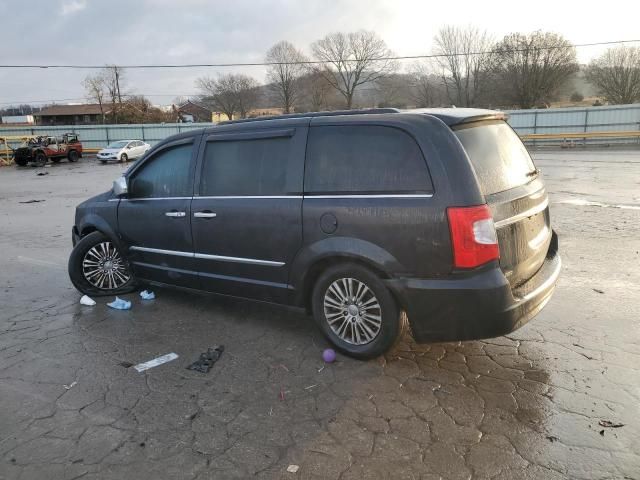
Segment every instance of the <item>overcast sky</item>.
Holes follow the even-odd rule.
[[[280,40],[289,40],[308,53],[310,43],[330,32],[364,29],[376,31],[397,55],[428,54],[431,50],[433,37],[442,24],[473,25],[486,29],[496,38],[513,31],[528,32],[539,29],[558,32],[574,43],[582,43],[640,38],[640,0],[598,2],[599,8],[593,8],[594,2],[572,2],[557,0],[539,0],[526,2],[479,0],[432,1],[422,0],[63,0],[0,0],[0,17],[3,23],[0,64],[133,64],[249,62],[262,60],[268,47]],[[82,99],[84,93],[80,82],[90,71],[30,69],[0,70],[0,104],[41,100]],[[126,82],[127,92],[145,94],[156,104],[168,104],[174,96],[195,94],[194,80],[199,76],[218,73],[215,69],[154,70],[128,70]],[[583,63],[604,50],[600,46],[578,49],[579,60]],[[264,69],[248,68],[234,70],[253,75],[260,81],[264,81]]]

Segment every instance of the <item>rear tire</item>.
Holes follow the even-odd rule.
[[[35,162],[38,167],[43,167],[47,162],[47,156],[42,152],[37,152],[35,156]]]
[[[327,269],[317,280],[312,293],[312,309],[314,318],[324,334],[336,348],[347,355],[359,359],[369,359],[383,354],[393,346],[401,331],[400,311],[394,297],[375,273],[357,264],[345,263]]]
[[[78,160],[79,156],[78,152],[74,150],[70,150],[68,153],[68,160],[71,162],[75,162]]]
[[[27,158],[23,157],[21,158],[14,158],[15,163],[19,166],[23,167],[27,165],[28,163],[28,162]]]
[[[122,294],[132,292],[136,287],[136,283],[127,261],[111,240],[101,232],[96,231],[87,235],[80,240],[73,249],[68,262],[68,272],[72,283],[77,290],[86,295],[99,296]]]

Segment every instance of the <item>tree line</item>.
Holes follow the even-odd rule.
[[[561,35],[551,32],[511,33],[496,41],[488,32],[474,27],[443,26],[434,38],[433,55],[428,58],[416,61],[403,70],[384,40],[374,32],[364,30],[347,33],[332,33],[312,43],[308,55],[287,40],[274,45],[266,52],[264,61],[267,65],[266,84],[261,84],[251,76],[237,72],[201,77],[195,81],[200,103],[231,118],[246,118],[257,106],[280,107],[284,113],[333,109],[350,109],[358,106],[399,107],[413,106],[420,107],[446,106],[504,108],[528,108],[548,106],[579,70],[575,47]],[[622,46],[609,49],[584,68],[585,78],[595,87],[604,101],[613,104],[640,102],[640,48]],[[128,95],[121,91],[123,72],[118,66],[106,66],[101,73],[85,78],[84,85],[87,97],[109,109],[110,120],[119,123],[135,121],[174,121],[175,112],[164,112],[153,107],[145,97]],[[577,91],[573,97],[580,98]]]

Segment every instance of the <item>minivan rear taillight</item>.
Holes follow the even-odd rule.
[[[485,205],[468,207],[448,207],[447,212],[453,249],[454,267],[459,268],[474,268],[490,261],[499,259],[499,250],[497,238],[492,216],[489,207]]]

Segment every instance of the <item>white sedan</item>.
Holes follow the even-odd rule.
[[[140,158],[152,147],[148,144],[139,140],[120,140],[112,143],[98,152],[97,157],[103,164],[110,160],[116,160],[120,162],[127,162],[128,160]]]

